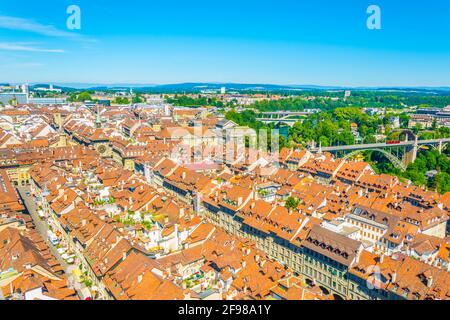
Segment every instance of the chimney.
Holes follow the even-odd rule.
[[[384,253],[382,253],[379,258],[379,262],[381,265],[384,261]]]
[[[185,180],[186,178],[186,173],[184,170],[182,173],[182,179]]]
[[[238,197],[238,206],[242,205],[243,199],[242,197]]]
[[[185,209],[184,208],[180,208],[179,212],[179,216],[182,217],[184,217],[185,213]]]
[[[141,283],[143,279],[143,274],[142,272],[139,276],[138,274],[137,281],[139,283]]]
[[[359,263],[360,256],[362,251],[363,251],[362,248],[360,248],[356,250],[355,254],[354,263],[357,263],[355,264]]]
[[[259,264],[260,267],[263,268],[265,264],[266,260],[261,260],[261,262]]]
[[[123,252],[122,257],[122,261],[124,261],[126,259],[127,255],[127,253],[125,252]]]
[[[395,283],[397,279],[396,280],[397,274],[395,270],[391,275],[391,282],[394,283]]]
[[[82,227],[86,226],[87,221],[85,220],[87,219],[82,219],[81,224]]]
[[[427,276],[426,283],[427,287],[430,288],[432,287],[433,283],[433,278],[434,277],[430,276],[428,278]]]

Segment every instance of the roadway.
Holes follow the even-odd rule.
[[[303,119],[282,118],[256,118],[257,121],[266,122],[297,122]]]
[[[258,112],[258,114],[265,115],[282,115],[286,116],[299,115],[310,115],[318,112],[315,110],[310,110],[308,111],[284,111],[262,112]]]
[[[67,264],[65,260],[61,256],[58,251],[56,247],[52,245],[48,239],[47,231],[49,230],[49,225],[47,221],[43,220],[39,216],[38,211],[39,209],[35,200],[33,196],[31,195],[29,186],[24,187],[18,186],[17,189],[23,201],[26,208],[33,220],[36,229],[47,244],[51,252],[57,259],[63,268],[68,278],[70,285],[76,290],[79,297],[83,298],[82,288],[80,284],[74,278],[72,274],[72,270],[77,267],[73,265]]]
[[[364,144],[347,145],[339,146],[323,147],[320,149],[324,152],[340,151],[357,150],[373,149],[382,148],[391,148],[405,146],[413,146],[415,143],[415,141],[402,141],[402,142],[395,144],[380,143]],[[441,139],[421,140],[417,141],[418,145],[437,144],[441,141],[442,143],[446,143],[450,142],[450,138],[445,138]],[[315,152],[319,151],[319,148],[314,148],[310,151]]]

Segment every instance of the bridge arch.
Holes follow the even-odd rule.
[[[335,301],[336,300],[345,300],[345,298],[341,295],[336,293],[332,293],[334,294],[332,295]]]
[[[285,121],[289,119],[282,119],[277,123],[280,124],[285,125],[291,127],[295,126],[293,125],[298,121]]]
[[[340,159],[345,160],[347,160],[365,151],[374,151],[382,153],[394,166],[402,171],[404,171],[407,169],[407,165],[400,159],[395,156],[389,152],[383,149],[371,148],[373,149],[356,150],[351,152],[347,154],[343,157]],[[333,173],[333,177],[336,175],[345,163],[345,161],[342,161]]]
[[[401,140],[401,137],[404,135],[406,135],[406,140],[404,141],[415,141],[417,137],[414,133],[414,132],[408,129],[403,129],[405,130],[401,130],[398,137],[399,137],[399,140]]]
[[[319,286],[319,288],[322,292],[324,295],[328,295],[331,294],[330,290],[324,286]]]
[[[424,144],[421,144],[418,150],[425,149],[427,148],[421,148],[423,147],[427,147],[431,149],[433,149],[439,151],[439,153],[441,153],[448,148],[448,143],[444,143],[436,145],[435,143],[428,143]]]

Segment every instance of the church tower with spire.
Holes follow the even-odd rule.
[[[101,118],[98,104],[97,106],[96,113],[96,123],[95,121],[96,128],[100,129],[102,126]]]

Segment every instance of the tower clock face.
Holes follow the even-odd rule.
[[[100,145],[97,150],[98,150],[99,153],[104,154],[106,151],[106,147],[104,145]]]

